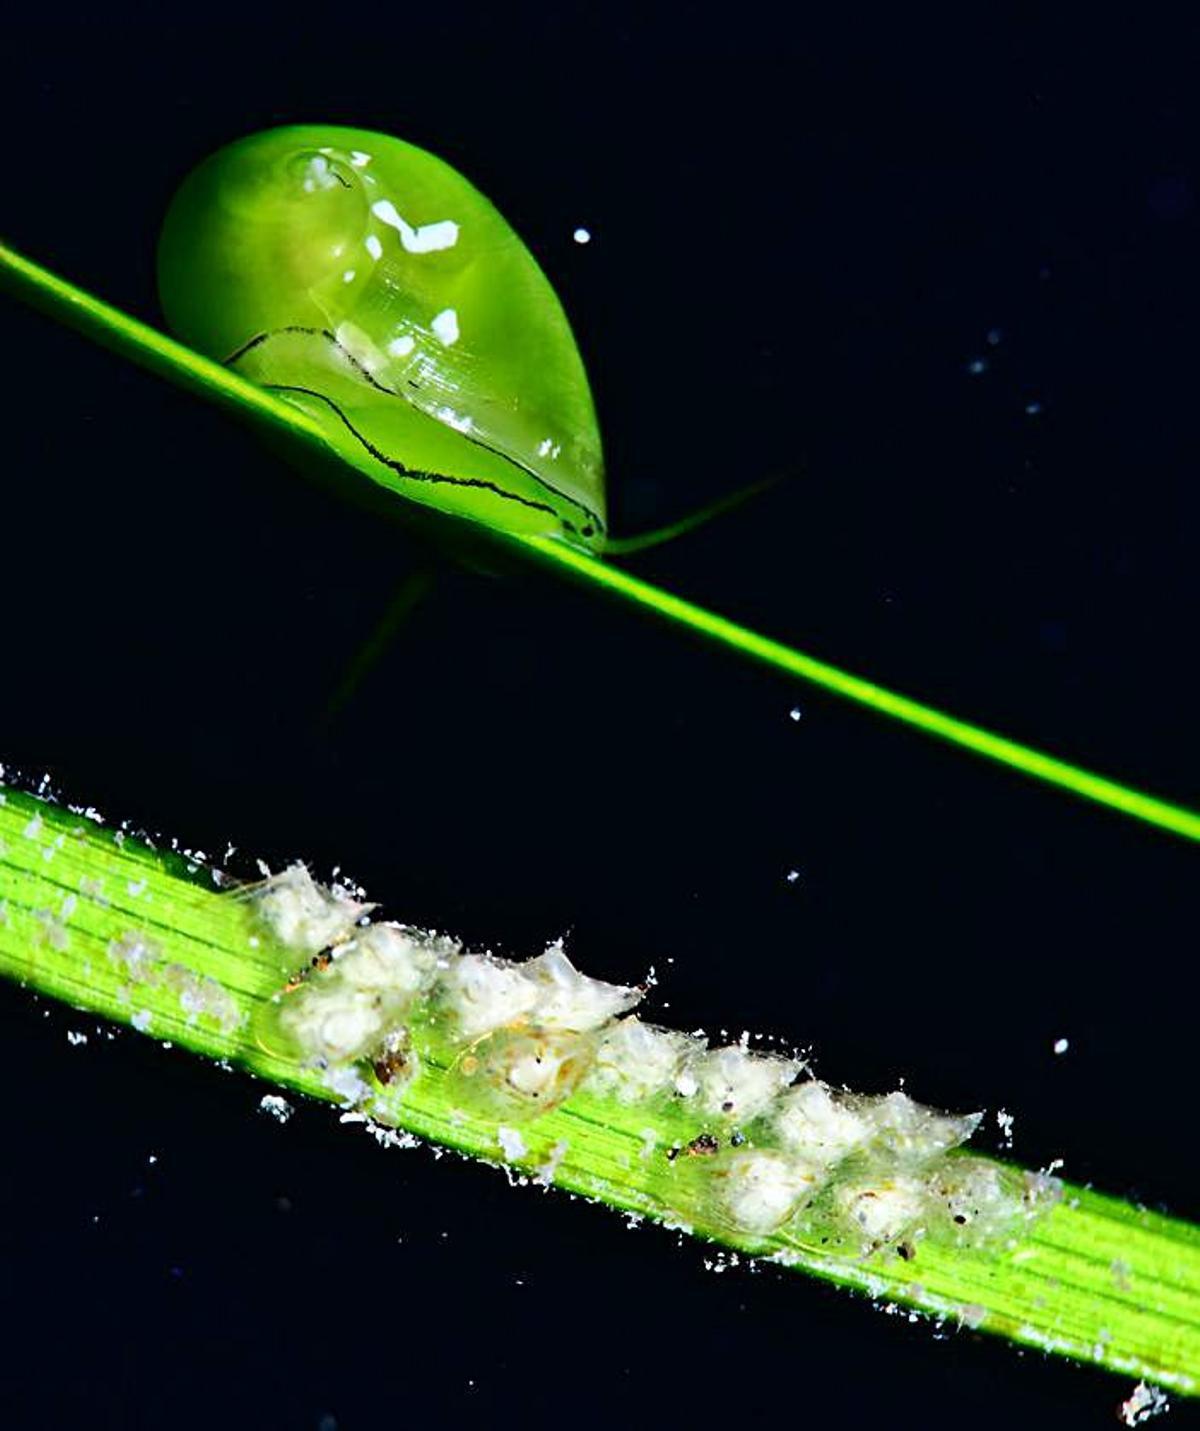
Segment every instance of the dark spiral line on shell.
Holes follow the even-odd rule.
[[[361,362],[330,330],[302,325],[288,325],[255,335],[224,360],[224,365],[232,367],[249,353],[272,338],[286,334],[320,337],[334,347],[346,360],[364,382],[383,395],[413,404],[404,394],[380,383]],[[504,461],[551,493],[581,510],[601,533],[607,529],[600,517],[583,502],[558,488],[516,458],[467,433],[461,433],[464,440]],[[494,490],[530,506],[542,506],[506,492],[482,479],[460,479],[438,474],[419,474],[426,480],[438,479],[460,485],[490,486]],[[546,506],[545,510],[552,511],[568,530],[578,534],[578,527],[567,521],[553,508]],[[336,404],[326,398],[345,424],[351,426]],[[395,469],[405,475],[417,475],[401,466]],[[391,467],[395,460],[383,458]],[[273,387],[286,386],[266,384]]]
[[[270,391],[295,393],[314,398],[326,404],[360,445],[375,459],[404,478],[413,481],[484,490],[491,492],[502,499],[512,501],[531,509],[546,512],[572,531],[576,530],[548,503],[537,501],[507,490],[487,479],[460,477],[411,469],[379,448],[355,426],[335,401],[319,391],[299,385],[269,383],[262,386]]]

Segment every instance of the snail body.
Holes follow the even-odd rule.
[[[560,536],[581,549],[600,550],[605,534],[604,470],[596,416],[585,370],[565,314],[546,276],[506,220],[479,191],[445,162],[399,139],[351,127],[297,125],[254,134],[215,153],[186,179],[166,215],[158,259],[160,295],[169,324],[186,343],[299,406],[318,422],[336,453],[373,481],[426,506],[511,531]]]

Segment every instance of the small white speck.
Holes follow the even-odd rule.
[[[802,717],[802,710],[797,706],[789,710],[789,718],[794,722],[799,722]]]
[[[1061,1037],[1055,1041],[1053,1048],[1053,1052],[1057,1055],[1065,1054],[1069,1048],[1069,1040],[1065,1037]]]
[[[25,838],[32,839],[37,839],[41,832],[43,823],[40,815],[34,815],[28,822],[24,828],[23,833]]]
[[[372,234],[367,237],[364,245],[371,257],[376,260],[381,259],[383,251],[382,245],[379,239],[376,235]]]
[[[372,156],[370,154],[360,151],[351,151],[351,164],[357,168],[362,168],[369,164]]]
[[[431,328],[435,335],[444,346],[450,346],[459,340],[460,332],[456,311],[452,308],[448,308],[438,313],[431,321]]]
[[[409,335],[403,335],[388,342],[387,349],[388,354],[395,357],[403,357],[409,355],[415,347],[415,339]]]
[[[127,890],[130,895],[134,897],[139,897],[145,892],[148,887],[148,881],[145,879],[138,881],[129,881],[127,884]]]
[[[800,880],[800,871],[793,869],[788,871],[786,878],[788,885],[795,885]]]
[[[573,238],[576,243],[581,245],[585,245],[591,241],[591,232],[586,228],[581,226],[576,228],[573,233]]]
[[[86,1033],[71,1030],[67,1034],[68,1043],[72,1046],[78,1046],[86,1044],[88,1040]]]
[[[148,1164],[153,1165],[157,1164],[158,1160],[158,1156],[154,1154],[149,1154],[147,1160]]]
[[[141,1009],[134,1013],[131,1018],[131,1025],[138,1031],[144,1033],[148,1031],[151,1021],[151,1012],[147,1009]]]
[[[291,1104],[283,1097],[273,1094],[267,1094],[260,1099],[259,1106],[260,1111],[272,1117],[281,1124],[286,1123],[294,1111]]]
[[[1035,416],[1040,414],[1043,410],[1042,402],[1034,400],[1027,403],[1024,409],[1026,415]]]
[[[975,376],[979,376],[986,372],[988,368],[987,360],[981,357],[977,357],[969,361],[966,367],[968,374]]]
[[[356,270],[352,269],[348,269],[343,274],[343,282],[347,284],[352,283],[356,276]]]

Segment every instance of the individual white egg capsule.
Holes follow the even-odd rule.
[[[485,955],[468,954],[453,960],[443,974],[440,984],[442,1004],[449,1017],[455,1037],[464,1040],[474,1040],[498,1028],[515,1022],[531,1012],[538,1000],[538,987],[514,964]]]
[[[644,1023],[634,1015],[615,1023],[601,1033],[595,1060],[586,1079],[586,1090],[598,1097],[611,1097],[623,1104],[634,1104],[671,1090],[686,1058],[696,1049],[696,1041],[685,1034]]]
[[[440,967],[458,952],[454,942],[394,924],[374,923],[355,933],[355,937],[338,952],[334,966],[338,975],[350,986],[379,993],[394,999],[411,1000],[427,988]]]
[[[872,1248],[894,1241],[912,1228],[922,1217],[925,1187],[919,1179],[898,1174],[884,1177],[865,1177],[852,1180],[836,1188],[833,1200],[835,1208],[847,1225],[863,1237],[865,1244]]]
[[[775,1230],[791,1217],[798,1207],[820,1187],[820,1173],[776,1151],[760,1150],[742,1150],[734,1153],[713,1171],[713,1181],[726,1214],[737,1229],[755,1235],[765,1235]]]
[[[563,950],[561,941],[557,941],[540,956],[521,966],[521,972],[534,986],[538,994],[531,1018],[542,1028],[556,1028],[585,1032],[598,1028],[617,1015],[626,1012],[641,1000],[643,994],[640,988],[612,984],[585,976],[576,970]]]
[[[333,1064],[354,1060],[367,1054],[383,1034],[385,1018],[382,1002],[377,995],[350,987],[336,980],[321,984],[306,984],[291,993],[282,995],[277,1014],[278,1027],[302,1061]]]
[[[342,888],[327,889],[314,881],[304,865],[297,862],[255,889],[252,897],[257,914],[276,939],[289,949],[313,955],[350,936],[360,918],[375,906],[355,900]]]
[[[518,1026],[498,1029],[475,1042],[458,1057],[448,1074],[455,1094],[468,1112],[504,1118],[515,1123],[537,1117],[561,1105],[579,1086],[595,1055],[596,1041],[595,1035]]]
[[[927,1201],[930,1236],[957,1246],[980,1246],[1005,1237],[1028,1215],[1020,1176],[985,1159],[962,1156],[940,1159],[927,1178]]]
[[[739,1043],[701,1054],[689,1060],[675,1085],[681,1096],[695,1098],[698,1106],[707,1114],[739,1122],[747,1122],[758,1116],[803,1068],[798,1061],[748,1050]]]
[[[979,1125],[982,1115],[978,1113],[961,1115],[945,1113],[918,1103],[902,1092],[895,1092],[876,1099],[863,1099],[860,1106],[874,1126],[873,1143],[900,1161],[919,1166],[967,1140]]]
[[[873,1123],[854,1108],[852,1101],[834,1092],[819,1080],[808,1080],[782,1095],[770,1113],[771,1123],[783,1147],[791,1153],[822,1167],[831,1167],[866,1142],[873,1132]]]

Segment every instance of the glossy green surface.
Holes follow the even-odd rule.
[[[330,444],[361,473],[412,500],[514,532],[562,536],[577,545],[597,550],[604,540],[605,510],[601,445],[588,381],[568,322],[550,283],[512,228],[482,194],[446,163],[401,140],[363,130],[330,126],[287,126],[237,140],[205,161],[187,178],[168,211],[159,250],[159,287],[167,320],[184,342],[303,408],[321,425]]]

